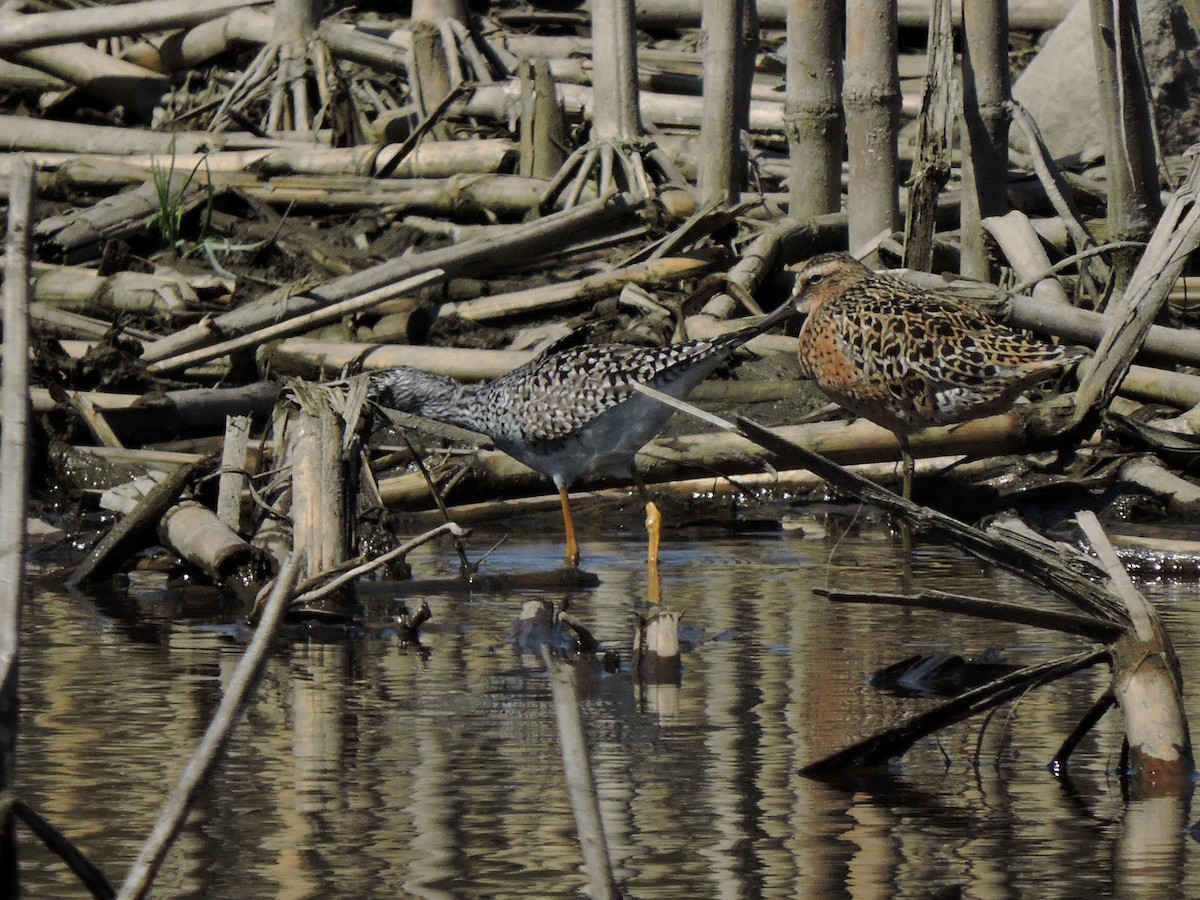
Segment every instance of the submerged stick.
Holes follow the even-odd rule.
[[[223,752],[260,676],[267,652],[301,567],[301,558],[290,554],[285,561],[251,642],[233,674],[220,704],[153,830],[145,843],[118,894],[119,900],[146,897],[199,792]]]
[[[879,603],[949,612],[982,618],[1032,626],[1084,637],[1094,640],[1112,640],[1120,636],[1122,630],[1119,626],[1080,614],[1050,611],[1019,604],[951,594],[934,590],[908,595],[877,593],[851,593],[817,587],[813,592],[833,602],[850,603]]]
[[[879,765],[904,753],[923,737],[1017,697],[1034,687],[1062,678],[1109,659],[1109,651],[1106,647],[1078,653],[1042,664],[1029,666],[963,694],[901,724],[886,730],[800,769],[799,774],[809,777],[820,777],[852,767]]]

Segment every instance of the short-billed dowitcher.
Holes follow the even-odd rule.
[[[497,447],[552,480],[559,492],[566,535],[566,563],[578,566],[579,550],[568,495],[570,485],[584,475],[632,476],[646,508],[646,526],[649,533],[648,561],[657,564],[662,516],[649,495],[635,464],[635,454],[664,427],[674,410],[630,387],[634,381],[682,399],[742,345],[793,313],[787,304],[750,326],[710,340],[694,340],[658,348],[613,344],[553,345],[531,361],[485,384],[462,384],[449,377],[402,366],[372,375],[370,396],[381,405],[488,435]]]
[[[820,254],[797,267],[791,306],[806,317],[798,335],[799,366],[829,397],[848,410],[893,432],[900,445],[904,467],[904,497],[910,499],[914,466],[908,436],[922,427],[960,422],[1008,409],[1023,390],[1055,375],[1084,355],[1081,350],[1034,341],[1002,324],[969,303],[944,293],[920,289],[896,278],[875,273],[846,252]]]

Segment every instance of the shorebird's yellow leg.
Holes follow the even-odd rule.
[[[563,516],[566,541],[565,562],[568,568],[578,568],[580,554],[568,494],[565,487],[559,487],[559,495]]]
[[[645,524],[648,534],[648,551],[647,560],[650,565],[656,568],[659,560],[659,551],[661,536],[662,515],[658,507],[653,501],[639,472],[635,466],[632,470],[633,479],[645,508]]]

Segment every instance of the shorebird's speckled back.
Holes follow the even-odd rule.
[[[462,385],[452,379],[401,366],[372,376],[372,397],[382,405],[487,434],[501,450],[548,476],[561,488],[585,474],[629,474],[636,452],[660,431],[674,410],[630,388],[634,381],[682,399],[744,343],[788,315],[787,307],[751,326],[711,340],[695,340],[653,349],[619,344],[587,344],[559,349],[553,347],[529,362],[483,385]]]
[[[943,293],[924,290],[887,275],[876,274],[847,253],[826,253],[810,259],[798,270],[792,300],[797,310],[808,313],[797,339],[800,368],[830,397],[849,410],[891,430],[902,439],[920,427],[964,421],[1007,409],[1023,390],[1057,373],[1084,355],[1076,349],[1036,342],[1006,327],[971,304]]]

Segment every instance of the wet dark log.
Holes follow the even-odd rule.
[[[356,580],[406,556],[413,550],[443,535],[451,535],[457,542],[470,534],[452,522],[446,522],[370,560],[356,565],[321,571],[304,583],[289,603],[289,609],[314,612],[314,604],[333,594],[344,591]],[[257,604],[248,618],[252,623],[258,620],[261,610]],[[466,589],[471,583],[465,579],[456,579],[455,583]],[[426,582],[418,588],[425,591],[431,586]],[[418,586],[410,581],[406,586],[411,589]],[[438,584],[438,589],[447,588],[447,583]],[[548,587],[544,584],[534,587]],[[560,580],[558,586],[564,586]]]
[[[1051,542],[1012,523],[994,523],[986,532],[929,508],[919,506],[850,472],[807,448],[783,439],[777,434],[743,417],[738,417],[738,430],[750,439],[778,455],[785,464],[807,467],[839,488],[902,518],[918,530],[934,530],[968,552],[1022,577],[1033,579],[1088,614],[1123,627],[1128,624],[1127,613],[1099,581],[1101,573],[1094,561],[1068,546]]]
[[[100,258],[105,242],[143,232],[161,214],[166,215],[177,209],[181,214],[192,211],[212,197],[188,171],[172,170],[163,171],[163,182],[147,182],[133,191],[128,191],[103,200],[92,207],[41,220],[34,231],[39,242],[53,247],[64,262],[73,263]]]
[[[1076,516],[1101,560],[1108,579],[1099,579],[1096,563],[1068,545],[1050,542],[1016,523],[995,523],[986,533],[929,509],[921,509],[741,417],[738,429],[791,462],[800,461],[841,488],[903,517],[910,524],[934,528],[967,551],[1044,586],[1102,622],[1121,628],[1122,634],[1111,646],[1026,669],[988,684],[928,713],[803,769],[802,774],[823,775],[849,766],[881,764],[933,730],[1009,700],[1036,683],[1045,683],[1105,659],[1111,661],[1114,672],[1114,693],[1125,712],[1132,789],[1142,796],[1176,794],[1190,784],[1194,769],[1177,660],[1154,608],[1137,593],[1091,512]]]
[[[1056,775],[1065,773],[1069,758],[1079,743],[1115,704],[1115,698],[1110,690],[1106,690],[1100,696],[1061,745],[1050,764],[1050,768]]]

